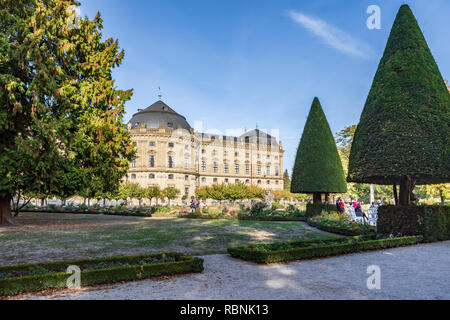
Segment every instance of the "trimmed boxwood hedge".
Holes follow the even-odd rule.
[[[314,227],[323,231],[334,233],[347,236],[355,236],[367,234],[376,234],[376,231],[374,230],[370,232],[359,231],[357,230],[352,230],[344,228],[332,226],[327,225],[319,223],[310,219],[306,222],[311,226]]]
[[[295,217],[289,216],[267,217],[249,216],[245,215],[223,216],[200,215],[194,215],[191,214],[187,215],[178,215],[177,218],[192,219],[217,220],[235,220],[258,221],[275,221],[294,222],[299,221],[306,222],[306,217]]]
[[[239,247],[232,247],[228,248],[228,252],[233,257],[262,264],[285,262],[297,260],[309,259],[325,257],[346,254],[369,250],[375,250],[416,244],[422,241],[422,236],[415,236],[396,238],[392,238],[377,240],[373,240],[374,236],[360,236],[358,237],[349,237],[337,239],[316,240],[297,242],[298,245],[308,245],[306,246],[292,249],[267,251],[263,250],[258,250],[257,246]],[[326,243],[321,245],[317,245],[319,242]],[[290,242],[291,245],[295,245],[295,242]]]
[[[150,212],[128,212],[100,211],[76,211],[72,210],[42,209],[24,209],[20,212],[41,213],[60,213],[75,214],[98,215],[124,216],[147,217],[152,217],[152,216],[155,211],[153,208]]]
[[[335,204],[318,204],[308,203],[306,207],[306,216],[309,218],[319,215],[324,211],[328,213],[335,212],[337,212],[337,208]]]
[[[399,234],[406,235],[422,235],[427,242],[450,240],[450,206],[432,205],[434,206],[381,206],[378,210],[378,218],[377,227],[378,233],[388,235],[392,234],[395,235]]]
[[[107,284],[125,281],[131,281],[153,277],[167,275],[201,272],[203,271],[203,259],[198,258],[176,253],[161,253],[159,254],[150,254],[134,256],[112,257],[43,263],[24,265],[0,267],[0,273],[7,274],[14,271],[25,270],[31,268],[42,267],[48,270],[56,272],[37,275],[28,275],[21,277],[0,279],[0,296],[10,296],[28,292],[37,292],[49,289],[63,289],[67,288],[66,282],[70,274],[58,271],[72,265],[80,266],[87,265],[95,265],[101,263],[117,263],[130,264],[130,266],[114,266],[109,268],[99,269],[92,269],[81,271],[81,286],[90,286],[98,284]],[[163,256],[175,258],[175,262],[168,262],[140,265],[139,261],[148,258],[156,258],[161,259]]]

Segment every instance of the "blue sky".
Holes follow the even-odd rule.
[[[337,132],[348,125],[357,124],[398,8],[405,3],[409,4],[417,19],[444,78],[450,78],[450,35],[448,31],[448,14],[450,10],[450,0],[412,0],[408,1],[386,0],[237,0],[82,0],[81,14],[92,18],[99,10],[104,20],[104,37],[118,38],[120,45],[125,51],[125,62],[113,72],[119,89],[134,89],[132,100],[126,104],[126,122],[139,109],[147,107],[157,100],[158,87],[162,87],[163,101],[185,117],[193,127],[196,121],[202,121],[204,132],[214,129],[226,133],[228,129],[253,129],[257,125],[270,133],[278,130],[285,149],[285,168],[291,171],[297,148],[313,98],[319,97],[333,132]],[[381,30],[369,30],[365,24],[369,16],[366,12],[369,5],[378,5],[381,10]]]

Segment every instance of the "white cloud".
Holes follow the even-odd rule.
[[[289,15],[293,20],[316,36],[322,39],[326,44],[346,54],[363,58],[370,58],[373,51],[371,47],[365,43],[353,37],[345,32],[323,20],[303,14],[294,10],[289,11]]]

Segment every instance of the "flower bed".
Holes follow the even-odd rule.
[[[162,253],[160,254],[152,254],[146,255],[90,259],[44,263],[25,265],[0,267],[0,296],[8,296],[15,295],[27,292],[36,292],[49,289],[63,289],[67,288],[67,280],[71,274],[66,273],[66,269],[70,266],[78,266],[81,270],[81,286],[89,286],[99,284],[106,284],[124,281],[130,281],[148,278],[158,276],[199,272],[203,272],[203,259],[192,257],[176,253]]]
[[[220,207],[206,208],[202,208],[199,212],[193,213],[187,209],[156,211],[153,216],[171,216],[180,218],[201,219],[216,219],[239,220],[268,221],[302,221],[306,222],[306,217],[304,212],[296,208],[260,210],[251,210],[247,207],[243,206],[240,208],[236,208],[224,206],[218,206]]]
[[[323,240],[294,241],[279,243],[264,244],[241,247],[232,247],[228,248],[228,253],[233,257],[262,264],[274,263],[317,258],[353,253],[368,250],[375,250],[416,244],[422,241],[422,236],[415,236],[374,240],[375,235],[362,236],[339,238],[331,238]]]
[[[317,216],[308,219],[307,222],[310,226],[315,227],[321,230],[328,232],[349,236],[353,236],[371,234],[376,234],[376,228],[367,224],[356,222],[351,221],[345,214],[340,215],[340,216],[336,213],[332,214],[324,214]]]
[[[98,214],[120,216],[132,216],[147,217],[151,217],[153,213],[158,209],[154,207],[144,208],[129,208],[122,206],[112,207],[89,207],[82,205],[79,206],[49,206],[41,208],[39,207],[26,207],[22,210],[23,212],[42,213],[59,213],[82,214],[89,214],[93,215]]]

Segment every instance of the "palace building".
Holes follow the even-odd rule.
[[[134,114],[127,126],[137,150],[137,157],[130,165],[126,178],[126,182],[137,183],[143,187],[158,186],[162,189],[168,187],[174,187],[180,190],[180,196],[190,197],[195,195],[195,190],[199,187],[225,183],[244,183],[250,185],[256,185],[266,189],[277,190],[283,189],[283,152],[282,145],[273,137],[260,130],[256,129],[237,137],[201,133],[194,130],[187,121],[185,117],[179,114],[160,100],[149,107]]]

